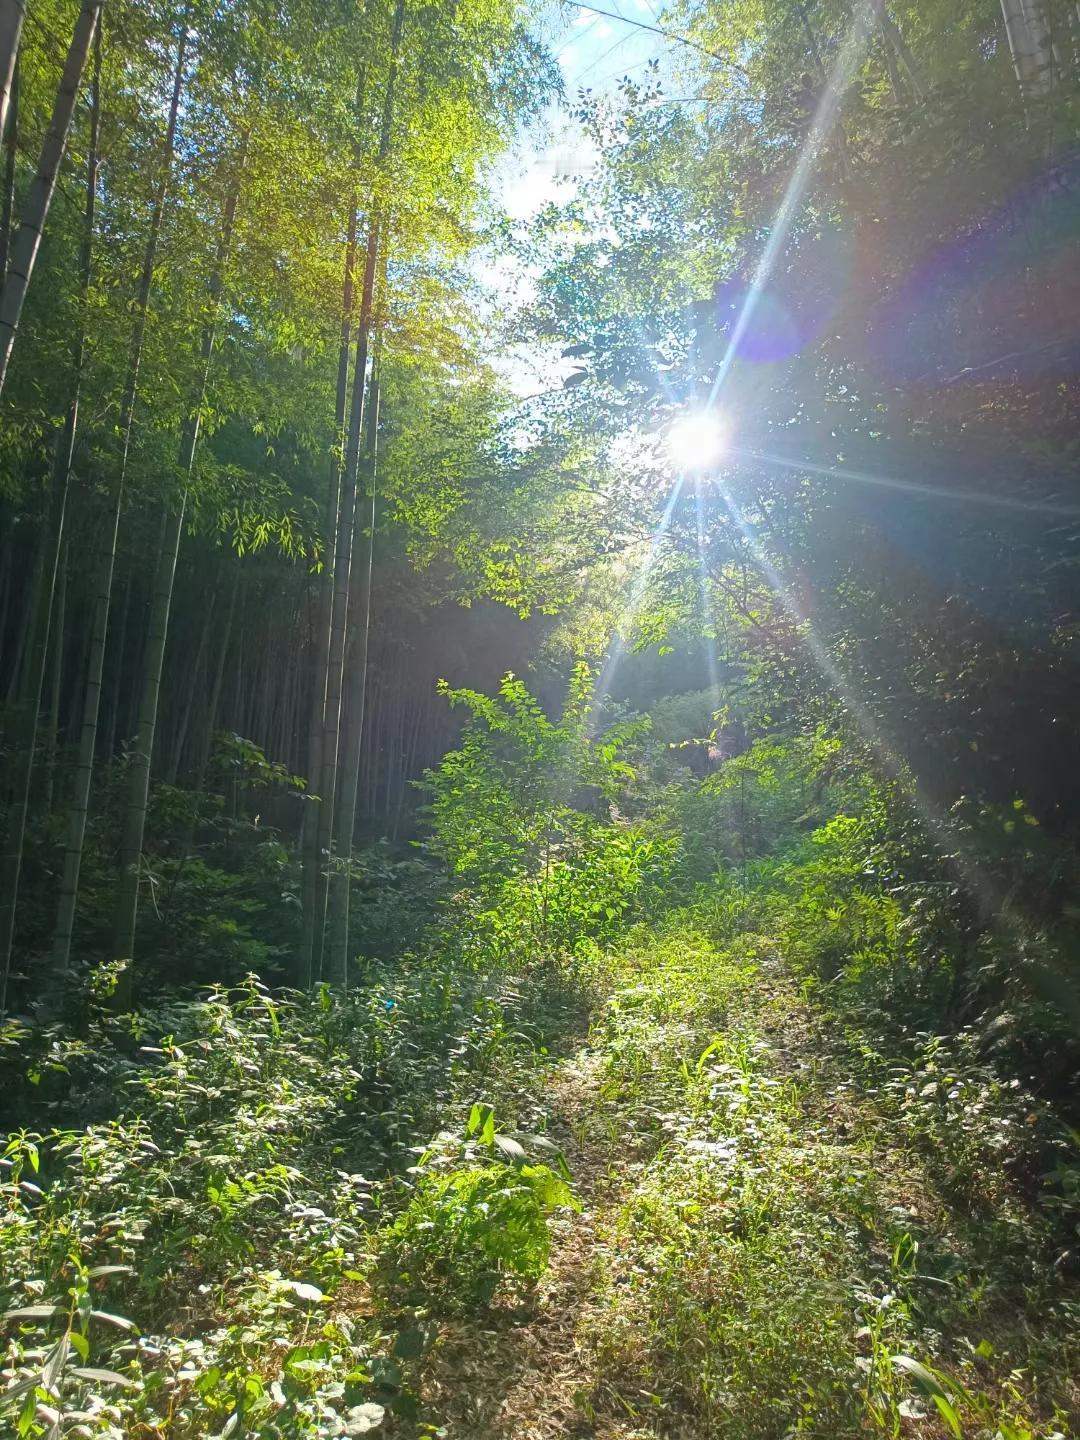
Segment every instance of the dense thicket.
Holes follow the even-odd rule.
[[[531,315],[535,335],[560,341],[576,367],[557,406],[565,422],[610,435],[623,462],[618,504],[641,522],[623,528],[622,562],[641,574],[623,629],[642,645],[690,628],[751,669],[744,704],[764,728],[844,734],[847,751],[896,788],[896,825],[920,835],[903,870],[911,881],[954,880],[967,898],[972,936],[1005,927],[1001,961],[957,960],[957,991],[977,1012],[1015,966],[1023,935],[1053,931],[1062,961],[1074,948],[1079,803],[1073,781],[1078,743],[1077,295],[1066,273],[1077,257],[1077,70],[1074,16],[1063,8],[1035,7],[1018,50],[1012,9],[987,2],[948,15],[902,6],[682,6],[678,17],[693,44],[677,97],[652,78],[627,80],[616,100],[582,94],[579,112],[605,160],[575,203],[573,226],[553,208],[532,227],[546,275]],[[710,407],[728,436],[725,457],[671,489],[653,438],[685,412]],[[1076,1013],[1073,980],[1040,971],[1046,955],[1023,961],[1031,981]]]
[[[478,355],[465,258],[479,236],[481,176],[514,127],[546,101],[553,75],[510,7],[256,6],[110,6],[90,33],[43,245],[27,287],[13,247],[4,293],[28,296],[17,330],[12,322],[0,453],[4,514],[2,598],[6,835],[0,910],[4,976],[14,970],[24,1004],[80,962],[131,958],[138,922],[204,841],[214,808],[224,802],[234,823],[268,810],[292,841],[304,830],[303,937],[294,978],[319,976],[329,887],[336,939],[331,973],[344,974],[349,886],[335,881],[330,852],[349,852],[355,814],[394,835],[412,808],[409,782],[446,747],[446,716],[433,708],[434,686],[469,627],[425,614],[445,594],[471,599],[476,581],[451,569],[427,581],[406,567],[409,526],[394,519],[427,490],[437,498],[446,467],[481,466],[494,443],[494,386]],[[61,4],[32,7],[21,45],[8,135],[4,235],[38,222],[35,162],[75,9]],[[119,882],[110,934],[96,883],[111,871]],[[366,653],[372,595],[376,609],[372,653]],[[292,804],[264,793],[293,789]],[[373,744],[360,747],[365,714]]]

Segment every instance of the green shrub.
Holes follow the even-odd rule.
[[[556,1208],[573,1206],[573,1199],[567,1183],[545,1165],[494,1163],[422,1175],[409,1204],[389,1231],[382,1259],[383,1281],[389,1291],[403,1294],[413,1301],[451,1313],[468,1311],[490,1303],[505,1276],[536,1282],[547,1268],[551,1242],[547,1216]]]
[[[592,734],[593,686],[588,670],[579,666],[572,677],[564,711],[551,721],[520,680],[507,675],[496,699],[468,691],[445,691],[452,704],[466,706],[472,713],[459,750],[447,754],[425,782],[432,796],[430,852],[450,870],[460,888],[456,898],[459,939],[480,953],[493,949],[501,956],[572,951],[581,941],[609,939],[649,892],[662,884],[678,847],[673,837],[625,820],[616,804],[635,775],[625,758],[626,745],[645,723],[610,728],[598,737]]]

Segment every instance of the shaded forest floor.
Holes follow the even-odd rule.
[[[863,1435],[1072,1436],[1080,1408],[1075,1288],[1062,1284],[1021,1191],[971,1143],[966,1176],[923,1122],[919,1109],[938,1102],[938,1085],[892,1068],[891,1084],[869,1084],[870,1066],[853,1071],[852,1042],[805,995],[775,955],[758,940],[721,951],[684,918],[657,934],[644,934],[601,966],[592,1023],[581,1047],[537,1073],[533,1099],[567,1160],[581,1208],[554,1216],[551,1265],[534,1292],[494,1304],[480,1316],[445,1321],[415,1380],[421,1415],[433,1432],[457,1440],[540,1440],[561,1436],[621,1440]],[[915,1125],[899,1121],[905,1105],[915,1111]]]

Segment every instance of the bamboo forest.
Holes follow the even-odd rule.
[[[1080,7],[1072,0],[73,0],[0,0],[0,1436],[14,1440],[798,1440],[1080,1440]]]

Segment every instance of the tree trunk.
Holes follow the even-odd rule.
[[[99,29],[95,34],[90,135],[87,156],[86,194],[81,252],[79,300],[80,321],[72,352],[72,393],[57,451],[52,501],[42,544],[39,583],[34,606],[33,636],[20,701],[21,723],[16,726],[15,794],[0,878],[0,1012],[5,1008],[12,953],[16,911],[38,729],[46,669],[57,575],[65,543],[65,524],[85,354],[85,316],[92,271],[100,127],[101,50]],[[63,632],[53,638],[54,649],[62,653]]]
[[[360,315],[357,328],[347,446],[342,479],[327,678],[326,714],[321,782],[323,801],[320,811],[320,848],[328,857],[333,885],[333,849],[334,818],[329,796],[336,796],[338,781],[342,684],[347,628],[352,548],[373,292],[379,245],[379,220],[373,209],[369,217]],[[393,119],[396,76],[404,14],[404,0],[397,0],[392,27],[389,67],[381,122],[378,163],[382,171],[389,154]],[[320,938],[317,932],[314,946],[319,947]],[[316,927],[321,917],[317,910]]]
[[[0,0],[0,135],[4,130],[15,82],[17,60],[26,7],[25,0]]]
[[[1001,0],[1001,8],[1011,57],[1018,84],[1023,98],[1029,100],[1039,93],[1039,60],[1036,40],[1032,33],[1023,0]]]
[[[0,127],[0,136],[3,140],[4,146],[3,194],[0,200],[0,291],[7,273],[13,222],[18,138],[19,70],[16,66],[11,87],[7,116],[7,128]]]
[[[906,98],[901,80],[895,52],[886,33],[882,35],[881,44],[886,73],[888,77],[894,104],[898,107],[902,106]]]
[[[13,710],[18,710],[20,697],[24,690],[29,663],[27,652],[32,648],[40,611],[45,556],[49,547],[48,540],[49,515],[45,513],[41,519],[41,533],[33,547],[33,557],[30,565],[29,584],[20,588],[30,594],[30,610],[18,626],[13,660],[4,701],[5,705]]]
[[[380,389],[377,368],[373,367],[367,402],[367,468],[370,487],[370,506],[367,510],[367,543],[360,586],[356,589],[350,617],[350,626],[355,636],[351,658],[351,674],[344,731],[344,760],[335,830],[335,849],[347,868],[332,874],[329,923],[330,978],[347,986],[351,876],[348,867],[353,848],[359,775],[363,745],[376,510],[377,440]]]
[[[201,343],[199,384],[194,404],[181,436],[178,471],[183,478],[179,503],[163,514],[162,541],[151,606],[135,747],[128,767],[126,804],[120,854],[120,879],[114,928],[113,958],[124,961],[133,959],[142,852],[163,665],[186,501],[196,456],[201,421],[216,337],[225,268],[228,262],[238,195],[246,158],[246,140],[241,145],[236,175],[225,205],[218,257],[210,283],[212,311]],[[121,1006],[130,996],[131,972],[125,970],[116,996]]]
[[[112,757],[116,752],[123,695],[124,662],[127,651],[132,590],[133,586],[131,576],[127,575],[119,582],[122,598],[119,627],[111,626],[109,634],[110,649],[114,659],[111,694],[108,712],[108,723],[102,748],[105,757]]]
[[[390,838],[396,843],[399,836],[409,794],[408,783],[414,771],[425,709],[418,703],[413,713],[404,750],[402,764],[402,775],[397,806]]]
[[[331,546],[319,578],[316,652],[309,711],[307,777],[309,786],[321,788],[334,581],[348,389],[357,226],[357,207],[354,199],[349,217],[342,299],[342,317],[335,413],[335,442],[327,516],[327,532]],[[322,840],[328,827],[325,816],[328,809],[332,815],[333,797],[322,794],[308,803],[303,826],[302,925],[298,980],[303,988],[309,987],[320,970],[326,898],[326,881]]]
[[[44,141],[38,166],[28,197],[25,214],[11,248],[10,265],[0,293],[0,393],[4,386],[15,336],[64,155],[79,88],[100,16],[102,0],[83,0],[64,67],[50,124]]]
[[[45,750],[45,775],[43,791],[43,806],[46,814],[51,814],[53,807],[56,770],[66,628],[66,613],[68,546],[66,539],[60,555],[55,604],[55,622],[52,627],[52,643],[49,709],[47,715]]]
[[[902,67],[916,99],[922,99],[925,95],[925,87],[917,64],[899,28],[889,14],[887,9],[883,7],[881,14],[881,24],[887,52],[894,52]]]
[[[1052,25],[1045,0],[1021,0],[1034,54],[1033,81],[1033,96],[1046,96],[1052,91],[1056,77],[1060,55],[1054,43]]]
[[[202,793],[220,703],[220,699],[235,617],[239,587],[239,568],[234,573],[229,602],[216,669],[206,711],[206,723],[200,758],[194,779],[194,791]]]
[[[816,71],[821,93],[825,95],[828,85],[829,77],[806,6],[800,0],[796,0],[796,6],[812,60]],[[846,134],[838,111],[835,118],[834,132],[837,148],[839,178],[845,181],[851,179],[851,169]]]
[[[112,492],[106,542],[99,564],[92,622],[78,754],[53,947],[54,968],[63,974],[68,968],[95,755],[106,640],[122,503],[156,252],[171,173],[186,56],[187,32],[185,23],[179,41],[159,181],[154,200],[136,300],[136,312],[119,421],[121,448]]]
[[[322,792],[327,741],[327,700],[330,662],[335,566],[340,527],[341,481],[345,453],[357,232],[357,206],[354,194],[348,220],[335,410],[335,438],[326,526],[329,548],[319,582],[317,651],[309,711],[308,784],[318,790],[305,812],[303,832],[302,918],[298,976],[301,987],[308,988],[321,970],[327,897],[329,853],[326,846],[333,829],[334,794]],[[366,83],[366,66],[362,65],[358,76],[355,109],[356,124],[361,124]]]
[[[0,508],[0,521],[3,527],[3,538],[0,550],[0,676],[2,676],[7,654],[7,627],[13,581],[14,526],[7,505]]]
[[[186,686],[181,716],[173,742],[171,754],[165,777],[167,785],[175,785],[179,774],[189,729],[195,695],[201,684],[206,667],[206,655],[213,618],[217,603],[217,592],[212,590],[200,630],[198,646],[190,674],[190,683]]]

